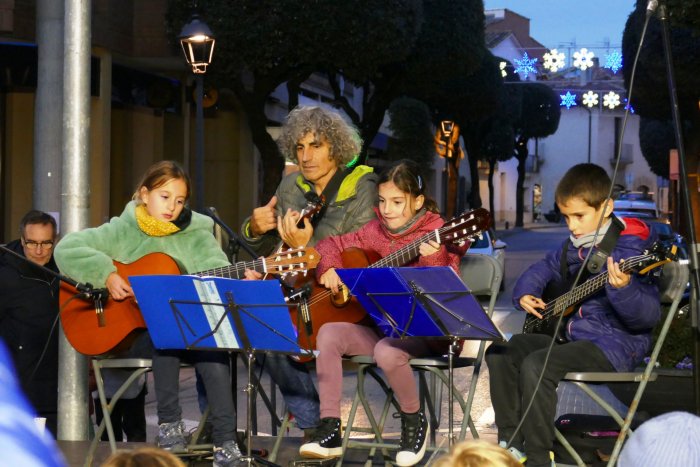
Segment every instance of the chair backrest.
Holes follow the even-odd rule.
[[[491,317],[503,278],[503,272],[500,265],[496,259],[490,256],[482,254],[465,254],[460,263],[460,275],[463,281],[474,295],[486,295],[490,297],[489,308],[487,312]]]

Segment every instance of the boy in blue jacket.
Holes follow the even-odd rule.
[[[624,226],[603,270],[608,272],[608,281],[602,289],[578,305],[573,313],[564,321],[566,342],[554,344],[539,387],[537,383],[543,370],[546,353],[552,337],[544,334],[516,334],[507,343],[495,343],[488,348],[485,358],[490,372],[490,389],[500,444],[510,443],[509,449],[514,456],[531,467],[553,465],[550,455],[554,439],[554,422],[557,400],[556,387],[566,373],[574,371],[629,371],[642,361],[650,348],[652,329],[660,318],[660,302],[656,285],[645,277],[621,272],[620,263],[626,258],[638,255],[651,246],[655,239],[646,224],[635,218],[623,218]],[[521,276],[513,289],[513,302],[516,307],[539,318],[546,304],[542,297],[547,285],[566,283],[560,261],[565,254],[567,274],[572,283],[591,247],[600,244],[612,223],[613,201],[606,199],[611,183],[609,176],[601,167],[594,164],[580,164],[570,168],[556,188],[555,199],[571,233],[566,248],[563,244],[532,265]],[[534,402],[519,431],[515,430],[535,390]],[[595,233],[601,216],[605,217],[597,237]]]

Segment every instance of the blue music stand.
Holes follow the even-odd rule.
[[[238,351],[246,354],[248,366],[247,405],[247,453],[243,459],[248,464],[277,465],[271,462],[251,456],[252,404],[255,388],[252,383],[253,360],[256,352],[267,351],[298,355],[309,355],[313,353],[299,346],[289,311],[290,304],[286,304],[279,281],[249,281],[212,277],[168,275],[152,275],[148,276],[130,276],[129,280],[155,347],[163,349],[184,349]]]
[[[453,269],[449,267],[402,267],[400,268],[336,269],[339,277],[361,304],[379,327],[389,337],[419,337],[451,340],[448,350],[448,404],[449,417],[448,438],[451,446],[453,438],[453,407],[453,367],[456,347],[459,340],[506,340],[504,336],[491,320],[482,307]]]
[[[342,281],[363,306],[368,313],[388,337],[425,337],[454,340],[500,340],[505,338],[488,316],[480,304],[451,267],[403,267],[392,268],[340,269],[336,270]]]

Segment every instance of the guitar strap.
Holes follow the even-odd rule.
[[[338,168],[333,176],[320,195],[325,201],[321,210],[313,217],[312,224],[315,227],[322,218],[325,213],[328,204],[335,198],[343,181],[348,174],[348,171]]]
[[[616,244],[620,234],[624,229],[624,224],[613,214],[611,217],[611,224],[601,242],[596,246],[589,259],[587,265],[587,270],[583,272],[579,283],[582,283],[592,275],[599,273]],[[568,239],[563,246],[560,257],[560,272],[563,282],[571,285],[568,271],[568,267],[566,259],[567,251],[572,240]]]
[[[602,240],[594,249],[588,260],[587,267],[588,272],[593,275],[599,273],[616,244],[620,234],[624,229],[624,225],[613,213],[611,216],[611,224]]]

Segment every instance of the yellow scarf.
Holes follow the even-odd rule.
[[[179,231],[180,229],[171,222],[163,221],[156,218],[147,213],[146,205],[138,205],[135,209],[135,215],[139,228],[148,235],[157,237],[170,235]]]

